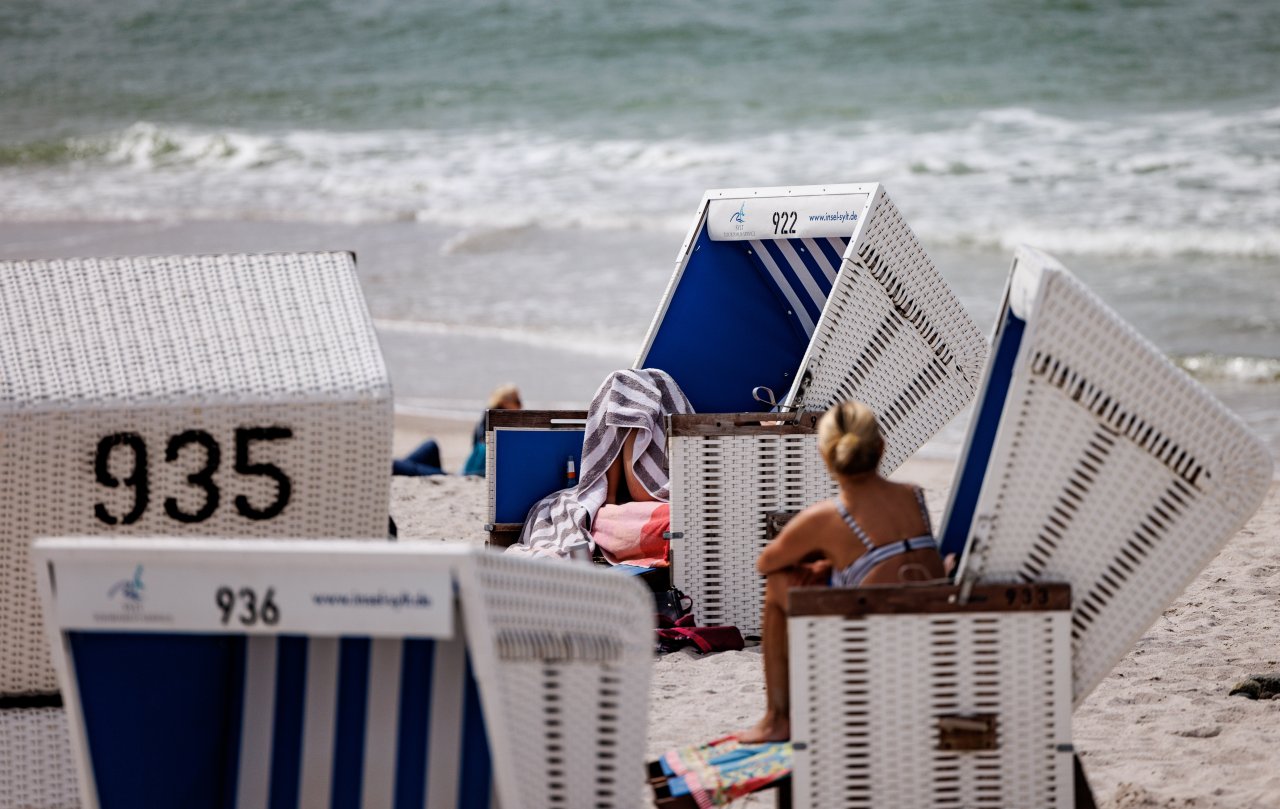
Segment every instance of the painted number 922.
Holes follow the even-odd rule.
[[[795,235],[798,216],[797,211],[780,211],[773,214],[772,218],[775,235]]]

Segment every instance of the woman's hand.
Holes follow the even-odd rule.
[[[815,561],[799,564],[794,568],[798,579],[797,586],[806,586],[827,585],[830,580],[832,565],[829,560],[819,559]]]

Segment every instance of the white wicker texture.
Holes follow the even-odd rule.
[[[946,807],[1068,807],[1073,805],[1069,699],[1068,612],[870,615],[862,618],[794,617],[788,621],[791,667],[792,739],[795,743],[794,806],[815,808]],[[998,750],[957,752],[938,749],[938,717],[960,714],[997,714]]]
[[[699,625],[734,625],[745,635],[760,635],[764,580],[755,570],[756,558],[767,543],[765,521],[769,512],[801,510],[816,501],[835,496],[836,487],[820,459],[815,433],[786,435],[730,434],[711,436],[670,436],[672,583],[692,598],[694,613]]]
[[[524,806],[620,808],[633,805],[644,784],[643,761],[646,734],[653,623],[652,597],[643,585],[627,576],[594,569],[590,565],[521,559],[499,554],[475,554],[473,563],[460,568],[459,593],[468,640],[482,694],[495,760],[506,760]]]
[[[188,256],[0,262],[0,399],[7,409],[44,410],[98,403],[248,402],[306,398],[380,400],[387,396],[388,381],[349,253]]]
[[[877,413],[887,445],[880,469],[885,475],[893,471],[969,403],[976,391],[987,353],[986,343],[881,186],[877,186],[864,221],[859,224],[800,370],[790,403],[802,410],[819,411],[847,398],[865,402]]]
[[[362,537],[386,534],[392,396],[380,353],[348,253],[0,261],[0,576],[0,695],[56,692],[27,546],[35,536],[167,534]]]
[[[60,708],[0,710],[0,806],[17,808],[34,807],[53,809],[72,809],[79,806],[78,792],[75,779],[75,766],[69,739],[65,711]]]
[[[1029,288],[1035,295],[1014,371],[974,522],[979,528],[961,574],[983,581],[1067,581],[1075,593],[1072,629],[1075,704],[1079,704],[1262,502],[1271,477],[1272,462],[1263,444],[1234,416],[1110,310],[1049,255],[1021,247],[1011,277],[1012,300]]]
[[[496,523],[498,474],[497,469],[497,443],[495,430],[486,428],[485,436],[486,450],[486,467],[485,474],[487,494],[487,519],[490,524]]]

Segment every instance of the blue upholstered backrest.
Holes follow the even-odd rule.
[[[519,523],[524,521],[531,507],[543,497],[566,486],[566,460],[572,457],[575,470],[580,469],[583,438],[583,429],[498,429],[494,431],[495,440],[494,523]]]
[[[957,561],[965,549],[970,533],[976,507],[995,442],[1019,349],[1027,323],[1020,318],[1006,305],[1000,315],[1000,325],[996,332],[982,386],[978,392],[967,439],[952,489],[951,497],[940,533],[942,555],[956,554]]]
[[[189,809],[359,807],[366,793],[382,806],[423,807],[429,794],[459,807],[489,807],[493,787],[489,747],[476,684],[462,640],[340,638],[74,631],[68,634],[71,659],[84,717],[89,756],[102,809],[145,806]]]
[[[752,398],[753,387],[767,386],[782,398],[791,387],[840,266],[848,239],[830,238],[733,241],[712,241],[704,227],[699,233],[646,354],[640,358],[639,367],[659,368],[671,374],[699,413],[760,411],[763,406]]]

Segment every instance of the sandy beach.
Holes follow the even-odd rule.
[[[1255,701],[1227,694],[1234,683],[1256,673],[1280,673],[1280,554],[1280,482],[1275,482],[1262,508],[1152,627],[1074,715],[1073,735],[1100,807],[1104,809],[1135,809],[1139,807],[1194,807],[1198,809],[1269,809],[1280,805],[1280,770],[1276,752],[1280,743],[1280,700]],[[763,709],[763,680],[758,646],[746,650],[701,656],[685,650],[654,659],[647,748],[650,757],[678,745],[699,742],[752,723]],[[419,479],[393,478],[391,507],[403,540],[485,542],[485,481],[450,476]],[[465,456],[472,422],[398,416],[395,449],[402,454],[428,435],[440,441],[446,468],[457,469]],[[941,516],[954,469],[951,462],[911,459],[893,476],[924,486],[935,521]],[[773,806],[774,797],[770,794],[738,803],[742,807]]]

